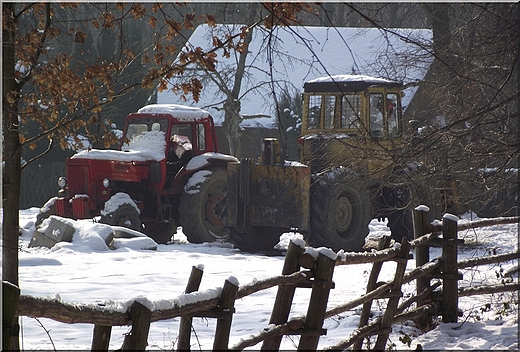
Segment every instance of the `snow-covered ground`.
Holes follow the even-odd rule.
[[[159,245],[156,250],[144,250],[146,240],[119,240],[116,250],[109,250],[96,232],[102,226],[88,221],[79,221],[71,243],[61,243],[52,248],[27,248],[33,234],[37,207],[20,211],[22,234],[20,241],[20,283],[22,294],[40,297],[50,297],[73,303],[100,303],[123,306],[137,297],[146,298],[151,304],[173,299],[183,293],[192,266],[204,265],[204,273],[200,291],[221,287],[227,278],[234,276],[242,285],[281,274],[284,259],[283,255],[256,255],[242,252],[224,244],[190,244],[179,229],[173,244]],[[432,331],[423,334],[409,322],[394,326],[389,341],[389,348],[401,350],[415,349],[419,343],[424,350],[468,349],[483,350],[518,350],[518,292],[461,298],[459,306],[465,313],[458,323],[440,324]],[[93,326],[88,324],[65,324],[42,318],[21,317],[21,347],[26,351],[55,349],[60,350],[90,350]],[[231,346],[267,327],[277,288],[272,288],[244,298],[237,301],[230,339]],[[460,258],[483,256],[490,252],[503,253],[518,250],[518,225],[499,225],[480,229],[465,231],[458,235],[467,241],[460,248]],[[371,264],[337,266],[334,274],[335,288],[331,291],[329,308],[364,294]],[[348,337],[357,327],[360,310],[356,309],[326,320],[327,335],[320,337],[318,349],[330,346]],[[152,323],[148,341],[150,350],[170,350],[176,348],[179,318]],[[464,271],[464,279],[460,285],[493,284],[501,282],[506,271],[518,263],[509,262]],[[214,319],[195,318],[191,349],[211,350],[215,326]],[[300,288],[296,292],[291,316],[305,315],[311,290]],[[131,327],[113,327],[110,349],[121,348],[124,337]],[[370,236],[375,237],[390,233],[385,224],[375,221],[370,224]],[[281,349],[294,351],[298,344],[298,336],[290,336],[283,339]],[[385,263],[379,280],[391,280],[395,267],[395,263]],[[372,305],[376,316],[384,310],[385,300],[378,300]],[[406,285],[403,290],[406,297],[414,292],[413,285]],[[291,235],[283,235],[280,246],[286,246]],[[431,258],[440,255],[440,250],[431,250]],[[409,261],[407,270],[414,269],[414,261]],[[403,343],[407,337],[411,338],[410,345]],[[251,349],[260,349],[259,344]]]

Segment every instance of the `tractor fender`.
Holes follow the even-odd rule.
[[[239,159],[233,156],[215,152],[209,152],[193,157],[183,168],[178,174],[173,182],[170,190],[170,194],[183,194],[184,186],[190,177],[198,171],[214,166],[223,168],[227,168],[227,164],[231,162],[239,162]]]

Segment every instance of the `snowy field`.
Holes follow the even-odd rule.
[[[156,250],[140,249],[149,244],[146,240],[119,240],[115,250],[108,249],[98,233],[103,227],[90,221],[79,221],[72,243],[61,243],[52,248],[27,248],[33,234],[37,207],[20,211],[22,234],[20,241],[20,283],[22,294],[40,297],[49,297],[72,303],[103,303],[123,306],[138,297],[147,299],[152,304],[172,299],[183,293],[192,266],[203,265],[205,269],[200,291],[222,287],[225,279],[234,276],[242,285],[281,274],[284,259],[283,254],[270,256],[245,253],[222,244],[190,244],[179,229],[173,244],[158,246]],[[419,343],[424,350],[444,350],[448,349],[469,350],[518,350],[518,292],[462,298],[458,305],[465,313],[458,323],[439,324],[435,329],[425,334],[414,328],[411,322],[395,325],[389,340],[389,349],[414,350]],[[21,317],[21,346],[24,351],[45,350],[90,350],[93,326],[86,324],[65,324],[42,318]],[[267,327],[277,288],[272,288],[236,301],[230,340],[231,346]],[[487,255],[490,250],[498,254],[518,250],[518,225],[500,225],[458,233],[467,242],[460,247],[459,258]],[[371,264],[336,267],[334,275],[336,286],[331,292],[329,308],[364,294]],[[327,335],[320,338],[318,349],[332,345],[348,337],[358,325],[360,310],[356,309],[326,320]],[[179,318],[152,323],[148,341],[150,350],[171,350],[176,348]],[[500,264],[465,270],[461,285],[494,284],[501,282],[506,271],[518,263],[508,262]],[[194,331],[191,342],[193,350],[210,350],[216,322],[212,319],[194,318]],[[296,291],[291,317],[305,314],[311,290],[301,288]],[[110,349],[120,348],[125,335],[131,327],[113,327]],[[390,234],[385,224],[375,221],[370,224],[370,237]],[[395,263],[385,263],[379,281],[392,279],[395,267]],[[296,350],[299,337],[290,336],[283,339],[281,349]],[[374,315],[381,314],[386,301],[380,300],[373,303]],[[403,289],[406,298],[414,292],[414,285],[405,285]],[[283,235],[280,245],[286,247],[289,236]],[[431,250],[431,258],[441,255],[439,250]],[[414,269],[414,261],[409,261],[407,271]],[[410,345],[403,343],[406,336],[411,338]],[[463,222],[475,214],[463,216]],[[250,349],[260,349],[259,344]]]

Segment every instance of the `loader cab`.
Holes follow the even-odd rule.
[[[332,165],[345,164],[345,160],[350,161],[360,167],[371,168],[369,158],[375,158],[378,149],[393,148],[401,144],[403,133],[403,125],[401,99],[402,95],[402,83],[373,77],[354,75],[340,75],[320,78],[305,83],[303,97],[302,134],[299,140],[299,152],[301,161],[311,165],[315,169],[321,169]]]

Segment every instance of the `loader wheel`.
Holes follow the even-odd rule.
[[[252,253],[272,251],[274,247],[279,241],[282,234],[289,231],[291,229],[274,227],[254,226],[248,226],[247,229],[240,230],[234,227],[230,229],[229,241],[237,248],[243,251]]]
[[[143,232],[149,237],[153,239],[156,243],[161,244],[167,244],[175,234],[177,228],[175,223],[171,222],[167,222],[151,221],[152,220],[143,222],[145,226]]]
[[[139,232],[143,231],[141,220],[138,212],[134,206],[127,203],[122,203],[117,209],[110,213],[101,216],[99,222],[105,224],[116,226],[120,226],[128,228]]]
[[[189,242],[194,243],[212,242],[217,240],[222,241],[227,240],[229,235],[229,231],[225,225],[226,221],[227,205],[227,170],[222,168],[210,168],[212,169],[198,171],[188,181],[180,200],[179,212],[180,216],[180,223]]]
[[[364,184],[346,170],[338,168],[317,177],[313,180],[311,188],[311,231],[308,242],[314,247],[323,246],[328,247],[336,251],[342,249],[346,251],[361,251],[369,232],[368,225],[371,221],[369,197],[368,192]]]

